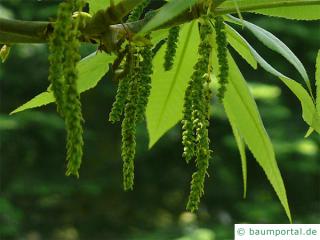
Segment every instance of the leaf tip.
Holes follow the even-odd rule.
[[[306,133],[304,137],[304,138],[308,138],[313,132],[314,130],[311,126]]]

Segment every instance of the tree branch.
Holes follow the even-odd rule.
[[[17,43],[40,43],[47,42],[49,36],[53,31],[53,24],[49,22],[26,21],[6,19],[0,18],[0,43],[8,44]]]
[[[0,44],[31,43],[46,43],[50,35],[53,31],[54,26],[54,22],[46,22],[28,21],[12,20],[0,18]],[[94,20],[88,23],[87,28],[81,29],[82,32],[81,41],[86,42],[90,42],[94,39],[98,40],[103,38],[98,34],[111,34],[110,39],[117,39],[130,36],[131,37],[145,26],[145,24],[152,18],[148,16],[144,19],[136,22],[121,24],[101,24],[93,29],[87,29],[93,27]],[[320,5],[320,0],[283,0],[278,2],[262,3],[258,1],[254,3],[246,5],[240,5],[238,9],[242,12],[247,12],[270,8],[313,5]],[[164,29],[187,22],[199,17],[207,11],[204,7],[203,3],[199,3],[190,10],[189,9],[160,27],[157,29]],[[217,5],[224,0],[220,0],[212,7],[211,11],[215,16],[234,13],[238,12],[236,6],[229,6]],[[125,8],[126,12],[141,2],[141,0],[124,0],[124,2],[112,7],[118,11],[124,8],[125,3],[130,3],[129,8]],[[108,9],[102,11],[107,12]],[[155,13],[160,10],[156,10]]]

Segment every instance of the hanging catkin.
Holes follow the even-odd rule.
[[[79,35],[78,27],[82,18],[81,15],[73,19],[72,14],[73,11],[81,11],[83,4],[82,0],[64,1],[59,5],[57,21],[54,26],[54,31],[51,38],[49,40],[49,49],[50,53],[49,60],[50,65],[49,70],[49,79],[52,85],[52,90],[55,97],[58,112],[64,117],[67,134],[66,144],[67,148],[67,168],[66,175],[72,175],[79,176],[78,172],[81,163],[83,152],[83,131],[82,124],[83,120],[81,110],[80,97],[78,91],[77,84],[78,72],[77,74],[76,64],[80,59],[79,49],[80,43],[78,39]]]
[[[59,5],[57,19],[55,24],[53,33],[49,40],[49,50],[50,54],[48,59],[50,64],[49,69],[49,80],[52,86],[52,90],[56,101],[57,107],[58,112],[63,115],[64,95],[64,87],[65,85],[63,75],[63,71],[64,53],[67,46],[66,42],[69,34],[72,23],[72,18],[71,18],[73,7],[71,2],[64,2]]]
[[[83,151],[83,130],[82,126],[83,120],[81,109],[80,95],[78,91],[77,83],[78,73],[76,67],[77,62],[80,60],[80,52],[79,54],[80,43],[78,39],[80,33],[78,29],[81,19],[79,16],[73,23],[69,29],[70,33],[67,40],[68,46],[65,50],[64,72],[65,82],[65,112],[64,110],[66,128],[67,132],[67,161],[68,163],[67,168],[66,175],[72,175],[79,176],[78,171],[80,167],[82,159]],[[74,8],[79,11],[82,9],[83,3],[82,1],[74,1]]]
[[[223,18],[224,17],[217,16],[219,17],[215,17],[215,30],[216,34],[217,52],[218,59],[219,65],[219,72],[218,79],[220,87],[219,87],[217,95],[221,102],[222,101],[226,90],[226,86],[228,82],[228,75],[229,67],[227,57],[227,40]]]
[[[138,96],[139,84],[138,86],[139,78],[139,66],[140,62],[138,53],[133,51],[132,56],[132,62],[131,69],[129,73],[129,83],[128,100],[125,107],[124,114],[124,118],[122,122],[122,139],[121,154],[123,162],[123,182],[124,190],[132,190],[134,183],[134,163],[136,143],[136,135],[137,113]]]
[[[125,62],[124,70],[124,75],[119,80],[118,88],[117,91],[114,103],[113,102],[112,108],[109,115],[109,120],[113,123],[120,121],[127,99],[129,87],[130,75],[131,75],[130,71],[130,67],[132,63],[132,58],[131,51],[127,51]]]
[[[136,147],[136,126],[138,121],[144,118],[146,106],[148,102],[148,98],[150,94],[151,85],[152,63],[152,46],[147,45],[141,48],[134,46],[129,42],[126,48],[127,54],[125,61],[124,74],[120,80],[118,87],[116,98],[109,116],[109,121],[114,122],[119,121],[124,112],[124,118],[122,122],[122,139],[121,154],[123,162],[123,185],[125,190],[132,190],[134,183],[134,162]],[[129,22],[138,20],[142,14],[144,9],[150,1],[146,0],[132,11],[127,20]],[[150,40],[149,35],[145,39]]]
[[[208,129],[209,123],[208,118],[209,116],[210,92],[209,86],[210,82],[210,60],[212,49],[210,41],[210,37],[212,37],[212,29],[206,18],[203,18],[200,27],[200,37],[201,41],[198,48],[199,58],[194,68],[194,72],[192,76],[186,91],[185,98],[184,111],[183,130],[184,156],[188,162],[194,156],[196,159],[196,172],[192,175],[191,188],[189,198],[187,205],[187,210],[193,211],[197,210],[202,196],[204,192],[204,182],[208,167],[211,154],[209,147]]]
[[[179,35],[180,30],[180,26],[177,26],[170,28],[167,43],[167,48],[165,54],[164,70],[165,69],[167,71],[171,70],[173,66],[176,53]]]
[[[139,94],[137,106],[137,115],[138,121],[143,120],[144,118],[147,105],[149,97],[151,90],[151,76],[153,72],[152,67],[152,46],[148,45],[150,46],[145,46],[141,51],[141,55],[142,59],[143,59],[139,68],[139,83],[138,81],[139,86],[138,87]],[[149,35],[146,39],[150,39]]]
[[[183,150],[183,156],[188,163],[195,155],[195,134],[192,115],[193,103],[192,93],[194,86],[194,81],[191,77],[191,79],[188,84],[187,88],[185,92],[183,111],[182,130],[183,130],[182,135],[182,143],[184,147]]]

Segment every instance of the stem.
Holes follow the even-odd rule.
[[[53,27],[54,23],[50,22],[23,21],[17,20],[12,20],[0,18],[0,44],[25,43],[46,43],[50,35],[53,31]],[[105,33],[110,30],[109,34],[116,36],[131,37],[141,29],[150,19],[148,17],[140,21],[123,24],[103,25],[103,29],[97,27],[94,32],[90,31],[90,35]],[[256,3],[245,5],[240,5],[239,8],[241,12],[247,12],[264,9],[283,7],[299,6],[316,5],[320,5],[320,0],[285,0],[267,3],[262,3],[257,0]],[[178,25],[190,21],[199,17],[207,11],[204,7],[203,3],[194,6],[191,11],[189,9],[160,27],[157,29],[163,29]],[[224,0],[217,0],[211,9],[212,13],[216,16],[227,14],[236,13],[237,9],[233,4],[229,6],[223,7],[223,4]],[[125,0],[112,8],[121,13],[121,10],[125,10],[126,13],[143,0]],[[90,38],[87,33],[88,29],[83,29],[80,39],[84,42],[90,42]],[[155,13],[160,10],[156,10]]]

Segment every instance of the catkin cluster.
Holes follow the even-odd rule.
[[[79,49],[80,45],[79,39],[80,35],[79,25],[84,24],[81,13],[72,19],[72,11],[81,11],[83,4],[83,0],[66,0],[59,5],[57,21],[54,25],[54,31],[49,40],[50,61],[49,76],[57,106],[57,111],[64,117],[67,133],[67,175],[79,176],[78,172],[83,154],[83,135],[81,105],[77,84],[78,73],[75,65],[80,59]],[[213,30],[210,24],[209,15],[201,18],[199,26],[200,42],[198,49],[199,58],[194,67],[194,71],[189,82],[185,93],[183,111],[182,130],[183,156],[188,163],[194,158],[196,166],[196,170],[192,176],[190,193],[187,205],[187,210],[194,211],[198,209],[201,197],[204,193],[204,183],[211,156],[210,141],[208,136],[209,118],[209,109],[211,98],[210,82],[212,45],[210,40],[213,35]],[[123,185],[125,190],[132,190],[134,183],[134,161],[136,149],[136,127],[139,121],[144,119],[146,108],[151,90],[152,60],[155,54],[166,41],[161,41],[152,49],[152,45],[136,46],[129,42],[122,51],[118,49],[118,57],[112,66],[122,67],[123,71],[118,77],[119,82],[116,96],[108,119],[113,123],[122,121],[122,134],[121,156],[123,161]],[[217,50],[219,66],[219,79],[220,87],[218,91],[218,97],[222,102],[228,78],[227,41],[223,17],[215,17],[214,27],[216,34]],[[166,71],[172,70],[179,37],[180,26],[170,28],[168,35],[164,66]],[[150,0],[145,0],[131,12],[127,21],[131,22],[139,19]],[[152,42],[148,34],[145,38],[145,42]],[[119,44],[119,48],[123,45],[124,41]],[[112,8],[106,9],[111,13]],[[96,18],[102,17],[98,14]]]
[[[138,122],[144,118],[147,104],[151,89],[152,61],[153,54],[151,46],[147,45],[142,47],[135,46],[130,43],[129,42],[124,51],[125,54],[123,71],[120,75],[117,93],[108,119],[113,123],[120,121],[123,115],[122,126],[122,138],[121,155],[123,162],[123,185],[125,190],[132,190],[134,183],[134,162],[136,147],[136,127]],[[146,0],[136,8],[132,12],[129,16],[127,21],[135,21],[139,19],[150,0]],[[150,36],[145,36],[146,40],[150,42]]]
[[[125,60],[124,67],[125,75],[120,80],[115,100],[109,115],[109,120],[113,123],[120,121],[123,114],[122,126],[122,141],[121,154],[123,162],[123,184],[125,190],[132,190],[134,182],[134,163],[136,144],[136,126],[138,122],[144,118],[146,107],[150,93],[151,87],[152,61],[152,50],[150,46],[146,46],[141,49],[137,47],[129,46]]]
[[[83,6],[82,0],[68,0],[59,5],[57,20],[54,26],[54,31],[49,41],[49,49],[50,53],[49,60],[50,65],[49,70],[49,80],[52,86],[52,90],[55,97],[58,111],[64,118],[67,132],[67,168],[66,175],[71,175],[79,176],[78,172],[81,163],[83,152],[83,131],[82,124],[83,120],[81,110],[80,96],[79,95],[77,85],[77,79],[78,75],[76,67],[76,63],[80,60],[79,48],[80,44],[78,39],[79,35],[78,28],[82,17],[72,19],[72,12],[81,10]]]
[[[204,182],[208,167],[211,154],[209,147],[208,129],[209,123],[209,107],[211,96],[211,92],[209,87],[210,81],[210,70],[211,72],[210,60],[212,49],[210,41],[213,31],[207,19],[204,18],[200,26],[200,37],[201,41],[198,48],[199,57],[197,62],[194,67],[194,72],[188,85],[185,94],[183,114],[182,127],[183,131],[182,140],[184,147],[183,157],[189,162],[191,159],[195,158],[197,171],[192,175],[191,188],[189,198],[187,205],[187,209],[191,211],[197,210],[204,191]]]
[[[219,86],[218,93],[218,98],[222,101],[224,97],[224,94],[226,90],[226,86],[228,82],[228,74],[229,68],[227,56],[227,40],[223,18],[223,17],[219,16],[215,18],[215,22],[214,26],[215,26],[216,37],[217,49],[217,53],[219,65],[219,72],[218,79],[220,87]]]

